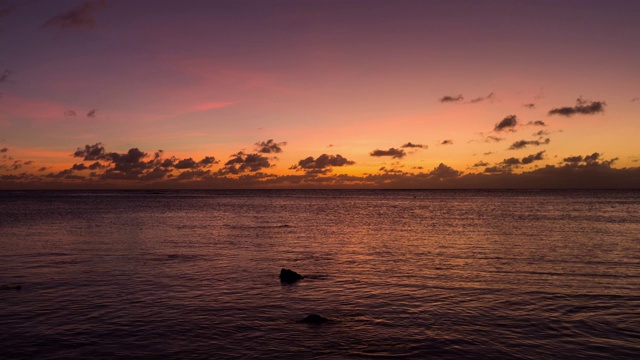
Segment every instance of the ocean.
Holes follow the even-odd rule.
[[[380,358],[437,359],[636,359],[640,357],[640,191],[447,191],[267,190],[251,191],[0,191],[0,358],[75,359],[147,358],[204,359],[339,359]],[[277,276],[283,267],[308,277],[292,284],[282,284]],[[318,325],[301,322],[308,314],[318,314],[332,320]]]

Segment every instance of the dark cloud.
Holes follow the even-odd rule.
[[[586,155],[584,158],[584,162],[585,162],[588,164],[595,163],[599,159],[600,155],[599,153],[595,152],[590,155]]]
[[[631,102],[635,102],[640,101],[640,97],[636,97],[632,99],[631,98]]]
[[[401,146],[401,148],[418,148],[427,149],[428,147],[428,145],[416,144],[414,144],[410,142],[408,142]]]
[[[246,154],[242,151],[232,155],[232,159],[226,162],[223,168],[219,170],[219,174],[223,175],[230,174],[235,175],[247,172],[256,172],[262,169],[270,168],[272,166],[268,158],[257,153]]]
[[[177,169],[192,169],[196,167],[197,167],[197,162],[196,162],[191,158],[186,158],[188,159],[183,159],[175,163],[174,167]]]
[[[512,150],[521,149],[526,147],[530,145],[533,146],[538,146],[548,144],[550,143],[550,139],[548,138],[543,141],[535,140],[528,141],[526,140],[522,140],[514,142],[508,149],[508,150]]]
[[[547,136],[551,133],[550,132],[545,130],[541,130],[532,134],[533,136],[544,137],[542,136]]]
[[[586,114],[588,115],[603,112],[606,105],[606,103],[602,101],[589,101],[578,98],[576,101],[576,105],[572,107],[565,107],[555,108],[549,111],[547,115],[560,115],[569,117],[576,114]]]
[[[197,178],[201,178],[209,176],[212,172],[209,170],[204,170],[201,169],[197,170],[191,170],[185,171],[179,174],[176,178],[176,179],[181,180],[192,180]]]
[[[484,173],[510,173],[514,168],[518,168],[522,165],[527,165],[540,160],[544,159],[544,151],[540,151],[540,152],[526,156],[520,159],[515,157],[508,158],[503,160],[494,166],[488,167],[484,169]]]
[[[475,167],[485,167],[489,165],[489,163],[482,161],[480,161],[476,163],[472,166]]]
[[[528,109],[533,109],[537,106],[533,103],[529,103],[527,104],[523,104],[523,107],[530,108]]]
[[[105,5],[105,1],[98,1],[94,2],[86,2],[75,8],[63,13],[57,15],[49,19],[42,24],[43,27],[55,27],[62,30],[71,29],[91,29],[95,27],[96,23],[94,15],[96,10]]]
[[[501,164],[508,166],[518,165],[521,164],[520,159],[512,157],[513,158],[504,159]]]
[[[1,149],[0,148],[0,153],[5,153],[9,150],[7,149],[9,148],[5,147]]]
[[[81,163],[79,164],[74,164],[71,168],[71,170],[81,171],[84,170],[88,169],[88,168],[85,164]]]
[[[256,150],[260,153],[281,153],[282,151],[282,146],[288,145],[287,144],[287,142],[284,142],[276,143],[271,139],[270,139],[265,142],[266,141],[256,143]]]
[[[440,163],[438,167],[434,168],[428,175],[433,178],[441,180],[449,179],[458,177],[463,174],[462,173],[442,163]]]
[[[616,158],[599,163],[599,161],[601,154],[597,152],[591,153],[593,154],[583,156],[577,155],[579,156],[571,156],[563,159],[563,163],[568,166],[576,166],[582,162],[585,166],[590,166],[602,164],[606,164],[610,165],[618,159]]]
[[[531,121],[527,123],[527,125],[540,126],[546,126],[546,123],[544,121],[538,120],[536,121]]]
[[[290,168],[297,171],[303,171],[308,174],[326,174],[332,171],[332,167],[338,167],[352,165],[356,163],[343,157],[340,154],[334,155],[323,154],[315,159],[310,156],[299,161],[298,164],[294,165]]]
[[[377,157],[390,156],[394,158],[402,159],[406,154],[405,150],[393,148],[389,148],[388,150],[383,150],[377,149],[371,152],[370,155],[371,156]]]
[[[73,156],[75,157],[84,158],[85,161],[96,160],[104,160],[106,155],[105,149],[101,143],[97,143],[93,145],[85,145],[84,149],[79,148],[74,152]]]
[[[506,170],[502,167],[494,166],[492,167],[488,167],[484,169],[484,172],[487,173],[504,173],[505,171]]]
[[[566,163],[579,163],[583,161],[583,157],[581,156],[573,156],[565,158],[562,160]]]
[[[448,140],[444,140],[439,144],[442,145],[451,145],[453,144],[453,140],[447,139]]]
[[[206,157],[202,159],[199,163],[199,166],[202,167],[208,167],[214,164],[216,164],[220,162],[216,160],[215,159],[215,158],[211,156],[206,156]]]
[[[107,152],[101,143],[97,143],[93,145],[87,145],[83,148],[77,148],[73,155],[74,157],[81,158],[85,161],[94,161],[92,165],[80,164],[76,164],[69,170],[94,170],[105,169],[100,178],[108,179],[131,180],[157,180],[169,174],[174,170],[200,170],[209,167],[219,162],[214,157],[208,156],[204,158],[200,161],[196,161],[191,158],[183,159],[172,158],[166,159],[162,158],[163,151],[161,149],[152,156],[135,148],[131,148],[127,153]]]
[[[507,116],[494,126],[494,131],[499,132],[504,131],[502,130],[515,131],[516,124],[518,123],[516,115],[511,115]]]
[[[9,78],[13,72],[11,70],[5,69],[0,75],[0,83],[7,82],[8,82]]]
[[[408,174],[408,173],[396,168],[393,168],[389,169],[385,167],[382,167],[378,170],[381,172],[385,174]]]
[[[545,151],[542,151],[535,154],[532,154],[525,157],[521,159],[522,164],[526,165],[527,164],[533,163],[535,161],[543,160]]]
[[[481,97],[475,98],[469,101],[469,103],[478,103],[487,100],[493,100],[495,97],[495,95],[492,91],[491,93],[484,97]]]
[[[96,112],[97,110],[95,109],[93,109],[87,113],[87,117],[88,117],[92,118],[96,116]]]
[[[95,170],[105,168],[102,164],[98,162],[95,162],[87,167],[89,168],[87,169],[91,170]]]
[[[175,159],[177,158],[166,159],[160,162],[158,162],[160,167],[165,168],[174,167],[175,169],[184,170],[188,169],[193,170],[205,168],[212,166],[214,164],[218,163],[214,157],[207,156],[201,160],[202,161],[197,162],[191,158],[183,159]]]
[[[42,167],[38,169],[38,172],[42,172],[47,170],[47,167]]]
[[[459,94],[455,96],[448,96],[450,95],[444,96],[439,100],[439,101],[443,103],[446,102],[455,102],[462,101],[463,99],[463,95]]]
[[[78,114],[73,110],[68,110],[64,112],[64,116],[75,116]]]
[[[501,138],[496,136],[490,135],[485,138],[485,142],[499,142],[505,140],[505,138]]]

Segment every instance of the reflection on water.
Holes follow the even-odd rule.
[[[638,354],[640,291],[640,192],[396,191],[233,191],[229,192],[0,192],[0,285],[22,285],[22,290],[0,290],[0,341],[4,357],[73,358],[153,357],[206,358],[344,358],[382,356],[417,358],[632,358]],[[292,285],[280,284],[277,274],[283,266],[310,276]],[[314,312],[335,321],[322,324],[308,324],[298,321]]]

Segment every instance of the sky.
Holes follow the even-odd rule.
[[[353,188],[640,188],[640,1],[546,0],[465,1],[343,0],[336,1],[74,0],[0,0],[0,189],[116,189]]]

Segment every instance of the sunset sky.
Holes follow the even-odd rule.
[[[309,188],[322,187],[399,188],[640,187],[640,1],[319,1],[154,1],[0,0],[0,189],[43,188]]]

